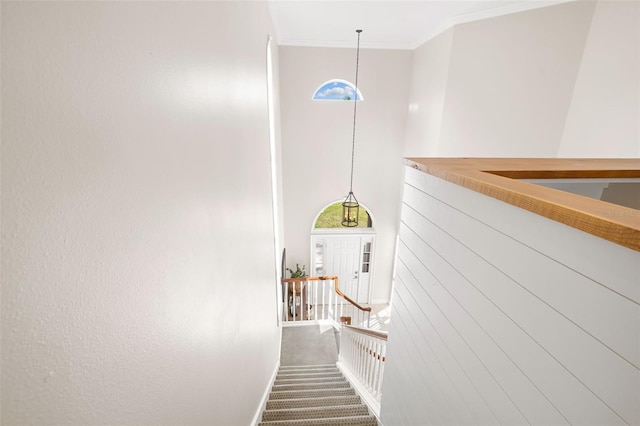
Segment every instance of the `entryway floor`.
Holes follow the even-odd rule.
[[[290,326],[283,326],[282,331],[281,360],[281,365],[285,366],[296,365],[312,365],[331,364],[338,361],[339,333],[329,324],[310,323],[302,325]],[[388,331],[390,316],[390,308],[388,304],[371,305],[370,329]]]
[[[338,353],[335,334],[336,332],[332,325],[316,324],[309,324],[292,327],[283,327],[282,332],[281,358],[280,361],[282,366],[299,365],[309,365],[332,364],[338,362]]]

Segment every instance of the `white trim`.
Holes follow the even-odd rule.
[[[276,378],[280,365],[280,359],[276,364],[270,380],[268,385],[264,393],[257,411],[254,416],[251,425],[256,426],[261,422],[262,414],[266,408],[266,405],[269,398],[270,393]]]
[[[367,388],[361,382],[342,362],[338,361],[336,365],[358,394],[361,398],[364,403],[368,406],[372,413],[376,418],[380,424],[380,418],[381,402],[371,395]]]
[[[317,47],[340,48],[353,48],[353,42],[343,41],[324,41],[312,40],[290,39],[284,39],[277,42],[281,46],[306,47]],[[412,50],[415,43],[371,42],[361,42],[361,49],[379,49],[402,50]]]
[[[390,300],[388,299],[372,299],[370,304],[373,305],[390,305]]]
[[[266,49],[266,60],[267,88],[269,140],[271,187],[271,198],[272,206],[274,257],[275,262],[276,302],[276,323],[278,327],[282,319],[280,306],[282,298],[279,279],[287,271],[281,271],[281,249],[279,219],[280,215],[278,207],[278,199],[277,162],[275,124],[275,113],[273,77],[272,36],[268,34]]]
[[[271,4],[270,0],[266,2],[266,3],[270,18],[272,23],[271,27],[273,31],[275,34],[275,38],[278,45],[280,45],[280,40],[282,40],[282,36],[280,31],[279,30],[280,27],[279,22],[277,18],[278,15],[272,11]]]

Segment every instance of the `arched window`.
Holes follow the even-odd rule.
[[[330,100],[335,101],[348,100],[353,100],[357,92],[357,97],[356,100],[360,101],[364,101],[362,94],[359,89],[357,91],[354,85],[346,80],[336,79],[332,79],[322,84],[314,93],[312,99],[315,100]]]
[[[314,229],[342,228],[342,202],[336,202],[323,210],[318,217],[314,225]],[[357,228],[372,228],[372,220],[370,215],[361,204],[359,210],[358,224]]]

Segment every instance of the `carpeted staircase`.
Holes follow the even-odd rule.
[[[377,421],[338,369],[335,364],[308,366],[281,366],[277,375],[259,426],[319,425],[350,426],[378,426]]]

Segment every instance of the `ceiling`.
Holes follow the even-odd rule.
[[[361,48],[414,49],[431,38],[455,24],[473,21],[561,3],[568,0],[439,0],[417,0],[407,1],[391,0],[381,1],[359,0],[351,1],[329,0],[268,0],[269,8],[275,28],[276,37],[280,45],[332,47],[355,47],[357,39],[355,29],[362,29]]]

